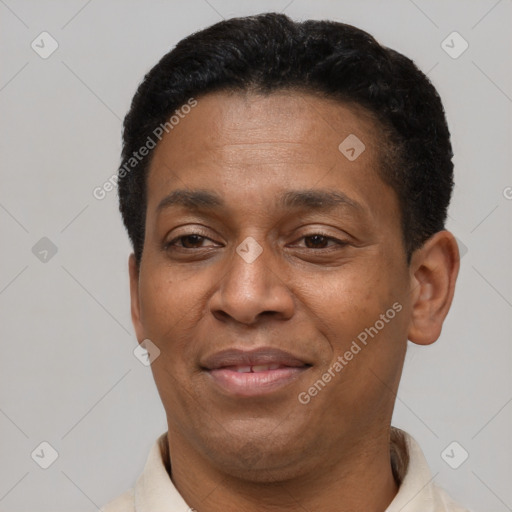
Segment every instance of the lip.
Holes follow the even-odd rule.
[[[253,397],[271,394],[289,385],[311,366],[308,362],[286,351],[269,347],[264,347],[254,350],[249,350],[230,349],[218,352],[208,357],[200,365],[213,381],[214,385],[227,395],[242,397]]]

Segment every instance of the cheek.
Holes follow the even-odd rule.
[[[174,278],[166,271],[153,271],[150,276],[148,271],[141,280],[140,297],[141,320],[149,338],[153,337],[157,340],[172,339],[171,333],[179,328],[191,313],[191,308],[198,304],[196,288]]]
[[[392,287],[392,283],[386,278],[376,279],[374,289],[362,291],[360,302],[352,309],[341,315],[338,322],[338,332],[346,334],[337,339],[337,354],[343,354],[344,360],[349,360],[344,369],[354,393],[362,399],[374,400],[381,396],[384,391],[394,389],[397,377],[399,377],[407,343],[407,313],[401,293]]]
[[[141,289],[141,321],[144,327],[146,337],[152,340],[159,347],[161,354],[153,371],[159,372],[154,377],[166,380],[165,373],[171,372],[173,378],[181,382],[188,379],[190,372],[194,371],[197,347],[193,341],[197,336],[201,337],[200,326],[207,316],[206,308],[213,278],[209,279],[199,272],[188,273],[186,279],[172,268],[162,268],[146,273]]]
[[[379,273],[366,268],[359,271],[349,272],[342,271],[337,279],[332,277],[326,279],[322,286],[318,286],[319,292],[313,303],[318,314],[330,328],[335,337],[340,337],[342,342],[354,336],[377,321],[380,315],[393,305],[391,286]]]
[[[386,273],[376,261],[374,265],[367,265],[363,268],[354,268],[352,272],[346,272],[337,280],[332,280],[320,289],[324,308],[317,311],[322,321],[318,328],[329,343],[331,351],[331,358],[324,369],[333,365],[339,356],[343,357],[343,378],[338,380],[344,384],[339,390],[344,396],[348,387],[355,396],[372,396],[378,387],[383,385],[380,379],[392,388],[403,357],[407,338],[407,306],[403,292],[405,285],[396,268],[387,268]]]

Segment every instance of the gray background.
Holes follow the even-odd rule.
[[[165,416],[149,370],[132,353],[136,345],[129,314],[127,259],[130,249],[117,209],[116,190],[100,201],[91,192],[111,176],[119,162],[121,122],[142,75],[183,36],[230,16],[282,10],[295,19],[326,18],[352,23],[374,34],[381,42],[410,56],[431,78],[444,100],[455,149],[456,185],[448,226],[462,243],[463,258],[454,304],[439,341],[428,348],[410,344],[393,423],[412,433],[424,450],[436,481],[447,488],[453,497],[475,510],[503,512],[512,509],[512,371],[512,281],[510,272],[512,203],[511,142],[512,76],[510,64],[512,0],[450,1],[405,0],[385,1],[256,1],[248,3],[222,0],[154,1],[88,0],[56,1],[0,0],[0,41],[2,56],[0,84],[1,175],[0,204],[1,249],[0,254],[0,511],[92,511],[131,486],[142,469],[151,444],[166,429]],[[45,440],[60,454],[48,469],[42,469],[30,455]],[[447,54],[441,43],[456,30],[470,45],[457,59]],[[45,60],[31,48],[32,41],[48,50],[51,42],[38,34],[47,30],[60,46]],[[452,37],[446,42],[457,53],[464,43]],[[470,457],[456,469],[451,468],[463,459],[465,449]],[[43,449],[39,461],[51,455]]]

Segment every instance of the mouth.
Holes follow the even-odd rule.
[[[205,359],[201,366],[202,370],[206,372],[215,387],[225,395],[241,397],[253,397],[271,394],[281,390],[295,381],[312,365],[304,360],[284,351],[271,348],[262,348],[255,350],[248,351],[233,349],[219,352]]]

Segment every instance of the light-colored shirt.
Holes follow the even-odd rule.
[[[422,450],[414,438],[402,430],[392,427],[391,436],[391,457],[394,476],[399,484],[399,492],[384,512],[469,512],[468,510],[455,503],[444,490],[435,484]],[[100,510],[104,512],[188,512],[192,510],[183,499],[170,478],[166,465],[168,459],[166,433],[160,436],[152,447],[142,473],[137,480],[134,487],[106,505]]]

